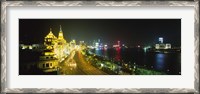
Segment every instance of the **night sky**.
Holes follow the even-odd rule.
[[[153,45],[153,44],[158,42],[158,37],[163,37],[164,39],[164,43],[171,43],[173,47],[174,46],[180,46],[181,44],[181,19],[20,19],[19,22],[19,39],[20,43],[28,44],[37,43],[42,43],[44,42],[44,38],[49,32],[50,28],[52,28],[52,30],[55,36],[58,36],[60,25],[62,26],[63,34],[64,32],[64,37],[67,41],[68,42],[74,39],[77,41],[84,41],[87,43],[91,42],[94,40],[100,39],[102,43],[112,44],[116,43],[118,40],[122,41],[120,42],[129,46],[142,45]]]

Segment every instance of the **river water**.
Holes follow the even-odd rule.
[[[181,73],[181,54],[180,52],[166,53],[160,53],[150,52],[146,52],[142,49],[138,48],[129,48],[125,49],[116,49],[98,50],[93,50],[91,51],[98,55],[103,56],[106,58],[111,59],[118,61],[121,61],[126,62],[130,64],[135,64],[139,66],[144,67],[155,70],[164,72],[169,75],[180,75]]]

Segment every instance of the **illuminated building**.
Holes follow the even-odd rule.
[[[106,43],[104,46],[105,51],[106,50],[108,49],[108,45]]]
[[[169,43],[163,43],[163,38],[161,36],[159,39],[159,43],[157,44],[155,44],[155,49],[171,49],[171,44]]]
[[[63,58],[65,58],[67,54],[67,50],[68,52],[69,50],[68,44],[64,38],[62,30],[62,28],[60,25],[60,30],[58,35],[58,39],[52,32],[52,31],[51,27],[50,30],[49,34],[44,38],[44,41],[45,49],[40,57],[40,60],[42,60],[38,65],[38,67],[44,71],[45,72],[47,72],[56,71],[59,66],[59,61],[63,60]]]
[[[83,49],[85,49],[87,47],[85,42],[83,41],[79,41],[79,47]],[[94,47],[92,46],[88,47],[94,49]]]
[[[28,45],[20,44],[20,49],[24,50],[25,49],[31,49],[32,47],[32,45]]]
[[[163,43],[163,38],[161,37],[159,37],[159,43],[163,44],[161,43]]]
[[[121,46],[120,41],[117,41],[117,45],[113,45],[113,48],[121,48]]]
[[[44,73],[45,72],[52,72],[57,71],[58,67],[59,69],[58,65],[59,67],[58,62],[57,60],[51,60],[49,61],[40,61],[38,65],[38,68],[42,69]]]
[[[171,44],[166,44],[166,49],[171,49]]]
[[[70,47],[73,47],[73,49],[76,45],[76,41],[74,40],[73,39],[70,43]]]
[[[84,45],[84,41],[79,41],[79,45]]]
[[[94,39],[93,44],[93,48],[97,49],[95,50],[100,50],[104,49],[103,42],[102,44],[100,39],[99,38],[96,42]]]
[[[101,42],[100,44],[100,39],[96,40],[98,41],[94,40],[93,43],[93,47],[91,47],[96,49],[94,50],[100,50]]]
[[[99,44],[100,43],[100,39],[98,39]]]
[[[40,56],[40,59],[43,60],[47,59],[56,58],[56,56],[54,52],[55,48],[56,43],[57,45],[57,37],[52,33],[52,29],[50,27],[50,32],[49,33],[44,39],[44,44],[46,48],[45,49],[42,54],[42,56]]]
[[[64,38],[61,25],[60,26],[60,30],[58,36],[58,40],[57,38],[58,42],[58,45],[62,45],[67,43],[65,39]]]
[[[46,47],[46,49],[51,50],[53,50],[55,45],[57,42],[57,37],[52,33],[52,29],[50,27],[50,32],[49,33],[44,39],[44,44]]]
[[[129,48],[124,44],[122,44],[122,48]]]
[[[59,60],[66,57],[66,56],[68,52],[69,47],[67,46],[69,46],[64,38],[61,25],[60,26],[60,30],[58,35],[57,44],[55,44],[55,50],[54,51],[56,55]]]
[[[64,38],[62,30],[62,28],[60,25],[60,30],[58,35],[58,39],[52,32],[52,31],[51,27],[50,30],[49,34],[44,38],[44,44],[46,48],[45,49],[43,53],[43,57],[40,58],[47,58],[48,60],[49,56],[51,59],[52,57],[55,58],[60,59],[64,57],[65,57],[66,53],[68,49],[68,45],[65,39]]]
[[[118,48],[120,46],[118,45],[113,45],[113,48]]]
[[[24,50],[28,49],[29,50],[38,50],[38,51],[43,49],[43,45],[39,44],[35,44],[29,45],[21,44],[19,45],[20,49]]]
[[[97,41],[95,44],[95,49],[98,50],[99,50],[99,43]]]

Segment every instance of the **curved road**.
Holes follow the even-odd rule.
[[[106,73],[96,68],[86,61],[83,55],[82,55],[80,50],[78,51],[73,50],[69,56],[62,62],[60,63],[61,69],[60,68],[59,74],[64,75],[107,75]]]

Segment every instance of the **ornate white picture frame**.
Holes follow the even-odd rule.
[[[60,92],[65,93],[199,93],[199,1],[2,1],[1,4],[1,62],[1,93],[58,93]],[[119,88],[103,87],[88,86],[80,85],[80,87],[76,87],[66,88],[64,86],[47,88],[36,87],[28,88],[31,87],[31,83],[29,87],[20,87],[10,88],[10,82],[11,77],[9,73],[8,67],[12,65],[9,61],[14,57],[10,57],[9,53],[12,47],[9,47],[9,42],[8,36],[12,34],[8,32],[10,27],[9,26],[10,22],[13,22],[9,19],[11,15],[9,9],[13,8],[14,7],[18,8],[20,7],[27,8],[31,7],[38,8],[45,7],[51,9],[52,9],[60,7],[69,7],[67,8],[74,7],[89,7],[90,9],[94,7],[104,7],[104,9],[111,7],[115,7],[120,9],[120,7],[133,7],[137,8],[144,7],[154,7],[161,8],[161,11],[165,11],[167,10],[162,10],[164,6],[165,7],[172,8],[177,7],[184,10],[188,10],[187,7],[193,8],[193,12],[194,18],[190,18],[194,20],[193,26],[194,26],[193,30],[187,32],[189,32],[194,33],[194,37],[191,39],[194,39],[194,46],[193,44],[194,52],[194,56],[192,56],[194,65],[191,70],[194,70],[194,76],[190,78],[194,79],[193,83],[189,83],[194,85],[193,86],[192,88],[175,88],[171,87],[163,88],[156,88],[148,87],[144,88],[136,87],[123,87],[123,86]],[[80,77],[76,76],[75,79],[81,79]],[[117,78],[119,77],[115,76],[111,78],[119,79]],[[91,79],[88,75],[86,78]],[[17,63],[17,61],[15,62],[11,62],[13,63]],[[104,83],[108,84],[110,83],[106,82]],[[152,76],[149,78],[153,78]],[[47,77],[45,78],[49,78],[51,77]],[[17,14],[17,11],[13,11],[16,12]],[[26,78],[27,76],[23,77]],[[173,85],[172,82],[171,85]],[[127,85],[129,84],[128,82]]]

